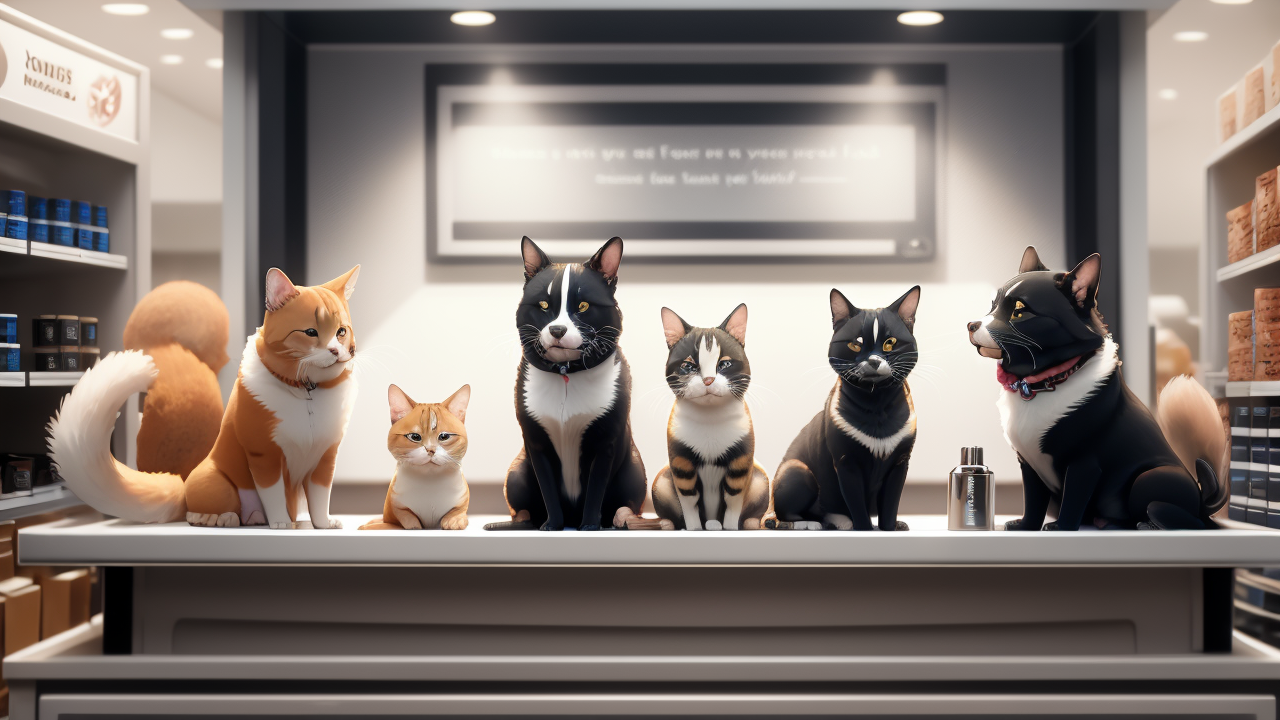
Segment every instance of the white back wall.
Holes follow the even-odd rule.
[[[338,458],[337,480],[387,482],[395,468],[384,444],[389,427],[385,386],[394,381],[420,402],[439,402],[465,382],[473,387],[467,419],[470,449],[463,468],[471,482],[500,482],[522,442],[512,407],[518,352],[513,316],[523,283],[515,236],[510,265],[431,264],[426,259],[424,67],[429,62],[749,61],[754,62],[945,62],[948,70],[940,245],[934,261],[920,264],[732,265],[644,265],[623,260],[618,297],[626,319],[621,344],[631,364],[634,381],[632,427],[650,479],[666,463],[665,430],[672,399],[663,379],[666,355],[658,309],[667,304],[693,324],[718,324],[740,301],[749,304],[747,348],[753,371],[751,406],[755,423],[758,461],[772,474],[794,435],[819,409],[835,378],[824,360],[831,330],[827,296],[833,285],[864,308],[888,304],[916,283],[924,286],[916,329],[922,360],[911,381],[920,427],[908,482],[943,482],[963,445],[983,445],[998,479],[1015,482],[1021,477],[998,425],[994,363],[979,358],[967,342],[965,323],[986,313],[993,290],[1015,272],[1024,246],[1033,243],[1056,269],[1065,266],[1061,52],[1057,46],[744,48],[530,47],[319,47],[308,51],[308,282],[323,282],[359,262],[363,267],[352,306],[358,344],[360,396]]]

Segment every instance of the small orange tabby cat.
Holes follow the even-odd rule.
[[[427,529],[464,530],[468,524],[469,490],[461,469],[461,461],[468,449],[464,419],[470,395],[469,385],[464,385],[441,404],[418,404],[394,384],[388,387],[388,400],[392,425],[388,435],[388,449],[397,461],[397,468],[387,495],[382,519],[370,521],[359,529],[366,530],[399,529]]]

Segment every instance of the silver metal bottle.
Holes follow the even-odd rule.
[[[981,447],[966,447],[961,449],[961,463],[950,472],[948,486],[948,529],[953,530],[993,530],[995,498],[994,478],[990,469],[983,464],[983,451]]]

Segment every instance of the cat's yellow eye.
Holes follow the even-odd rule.
[[[1013,319],[1020,319],[1024,313],[1020,312],[1026,307],[1021,301],[1015,301],[1015,307],[1011,317]]]
[[[891,337],[884,342],[882,346],[883,351],[888,352],[892,351],[897,341],[896,338]]]
[[[861,352],[862,348],[860,344],[852,342],[847,345],[850,350],[856,353]]]
[[[541,301],[538,303],[540,308],[544,310],[548,309],[549,305],[546,301]]]
[[[589,303],[585,301],[579,303],[578,310],[579,313],[584,312],[589,308]]]

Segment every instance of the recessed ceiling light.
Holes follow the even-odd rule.
[[[209,58],[205,63],[207,67],[214,69],[222,69],[224,64],[223,59],[221,58]]]
[[[1208,33],[1201,31],[1180,31],[1173,34],[1173,40],[1180,42],[1202,42],[1208,38]]]
[[[1169,88],[1159,90],[1158,95],[1159,98],[1165,100],[1176,100],[1178,96],[1177,90],[1170,88]]]
[[[495,22],[496,18],[494,14],[486,11],[460,11],[452,14],[450,18],[453,23],[466,26],[483,26],[491,24]]]
[[[1238,5],[1249,4],[1253,0],[1210,0],[1216,4],[1231,5]]]
[[[177,40],[190,39],[194,34],[194,30],[187,28],[169,28],[161,30],[160,34],[164,39]]]
[[[183,62],[182,56],[178,55],[162,55],[160,58],[160,63],[168,65],[177,65]]]
[[[149,6],[141,3],[109,3],[102,5],[102,10],[109,14],[125,16],[138,16],[147,14],[149,11]]]
[[[917,26],[925,26],[938,24],[943,21],[943,14],[933,11],[910,11],[899,14],[897,17],[898,22],[906,25]]]

